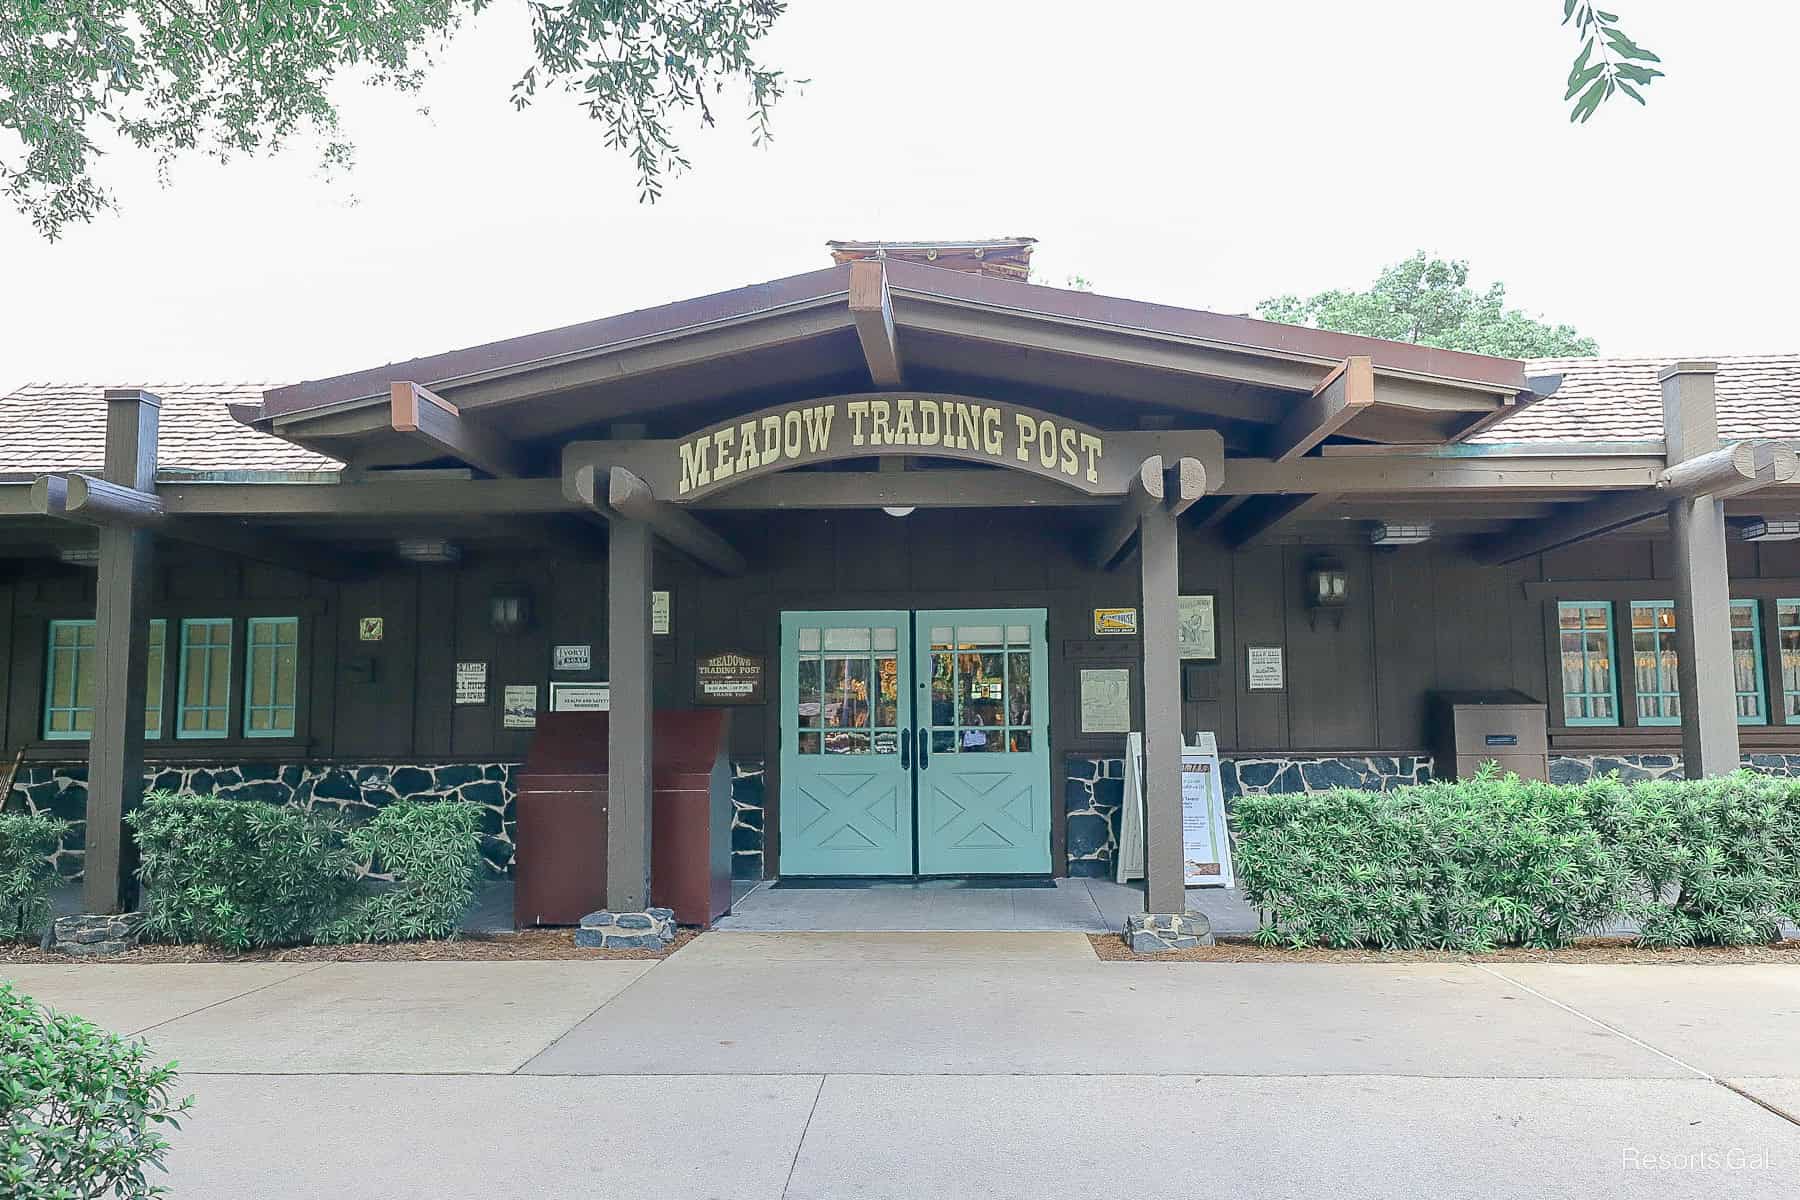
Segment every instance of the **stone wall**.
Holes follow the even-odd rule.
[[[1616,772],[1625,781],[1684,777],[1681,755],[1598,754],[1577,756],[1557,755],[1550,758],[1549,773],[1552,781],[1558,783],[1580,783]],[[1775,753],[1751,753],[1742,756],[1742,766],[1759,773],[1780,776],[1800,776],[1800,755],[1786,755]]]
[[[1220,781],[1227,807],[1242,794],[1297,794],[1345,787],[1385,791],[1402,785],[1430,782],[1433,777],[1431,758],[1422,756],[1285,757],[1264,756],[1221,760]],[[1118,841],[1119,817],[1123,807],[1124,759],[1069,756],[1065,782],[1069,875],[1112,878]]]
[[[212,793],[228,798],[295,804],[317,810],[335,811],[354,822],[397,800],[420,798],[459,799],[477,804],[482,810],[482,854],[486,867],[496,876],[510,875],[513,864],[513,805],[518,764],[424,764],[324,765],[253,763],[230,765],[158,765],[146,768],[146,786],[148,790]],[[67,879],[80,878],[85,844],[86,764],[23,766],[8,798],[9,807],[30,812],[48,812],[71,823],[71,830],[54,856],[58,872]]]
[[[732,877],[739,880],[758,880],[763,878],[764,864],[765,766],[760,762],[733,763],[732,799],[733,815],[731,831],[732,847]]]

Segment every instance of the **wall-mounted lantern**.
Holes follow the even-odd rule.
[[[533,617],[532,594],[524,584],[508,583],[495,588],[490,600],[490,624],[494,633],[504,636],[512,636],[531,628]]]
[[[1309,619],[1315,629],[1318,613],[1329,613],[1337,625],[1341,628],[1342,613],[1349,600],[1348,570],[1341,561],[1331,558],[1318,558],[1309,563],[1306,574],[1306,594]]]

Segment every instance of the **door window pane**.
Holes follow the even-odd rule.
[[[932,628],[931,683],[933,750],[938,753],[1000,753],[1029,751],[1031,744],[1031,627],[1023,625],[972,624]]]
[[[787,715],[800,754],[898,754],[900,701],[897,626],[879,627],[855,626],[823,626],[799,629],[796,641],[796,711]]]

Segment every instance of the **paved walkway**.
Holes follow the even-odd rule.
[[[1290,1197],[1783,1197],[1800,1194],[1800,1126],[1771,1109],[1800,1115],[1800,966],[1268,965],[1101,963],[1078,933],[709,933],[662,963],[629,962],[0,967],[30,993],[144,1038],[180,1063],[199,1104],[172,1157],[174,1197],[655,1197],[980,1197],[985,1200],[1066,1195]]]

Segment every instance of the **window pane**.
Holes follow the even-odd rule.
[[[817,652],[820,648],[820,631],[816,628],[803,628],[799,630],[798,643],[798,649],[803,652]]]
[[[1032,721],[1031,710],[1031,682],[1030,653],[1026,651],[1013,651],[1008,653],[1008,706],[1007,723],[1016,726],[1030,725]]]
[[[898,669],[897,658],[890,656],[882,656],[875,661],[878,687],[874,718],[875,726],[897,727],[898,684],[897,677]]]
[[[1002,627],[998,625],[958,626],[958,638],[962,645],[979,646],[1000,645],[1004,643],[1004,633]]]
[[[873,649],[877,651],[886,651],[891,652],[897,650],[897,630],[892,627],[882,627],[873,629]]]
[[[158,620],[151,623],[147,656],[145,723],[145,737],[153,739],[161,737],[162,697],[163,693],[166,632],[166,622]]]
[[[177,723],[177,737],[222,737],[226,735],[231,683],[231,654],[232,622],[228,619],[190,619],[182,622],[181,677],[179,686],[180,706]]]
[[[818,727],[820,720],[821,703],[820,690],[820,661],[815,658],[803,658],[798,663],[797,723],[802,727]]]
[[[829,628],[824,631],[824,650],[829,651],[868,651],[871,647],[871,631],[867,628]]]

